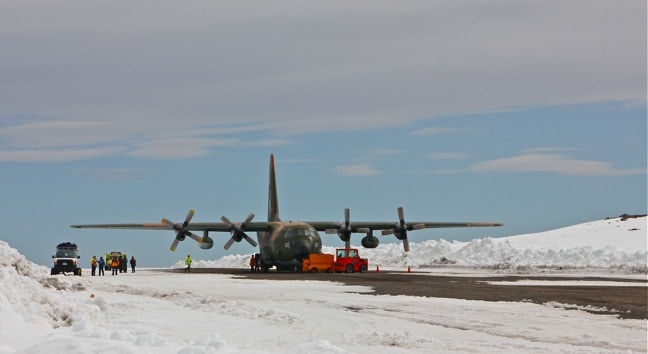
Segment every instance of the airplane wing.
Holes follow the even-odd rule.
[[[345,242],[346,249],[350,247],[350,238],[352,233],[364,233],[367,235],[362,240],[363,247],[370,248],[374,248],[378,246],[379,240],[373,235],[373,231],[380,230],[382,235],[388,235],[393,234],[397,239],[402,241],[405,252],[409,252],[409,241],[407,235],[408,231],[430,228],[478,227],[489,227],[504,226],[500,223],[480,222],[434,222],[426,221],[422,222],[418,221],[407,223],[401,218],[399,222],[362,222],[364,221],[350,223],[332,222],[306,222],[313,226],[317,231],[325,231],[326,234],[337,234],[340,239]]]
[[[492,227],[503,226],[503,223],[479,222],[447,222],[417,221],[409,222],[407,223],[413,226],[417,226],[416,230],[430,228],[442,228],[465,227]],[[352,225],[352,232],[361,232],[360,229],[383,230],[388,230],[393,229],[400,224],[397,222],[375,222],[353,221]],[[304,221],[313,226],[318,231],[325,231],[337,228],[345,224],[344,223],[338,222]]]
[[[208,234],[210,231],[219,232],[229,232],[232,236],[225,245],[224,249],[229,249],[234,242],[240,242],[243,238],[255,248],[258,243],[248,236],[244,231],[257,231],[261,232],[268,231],[269,227],[269,222],[251,222],[255,214],[250,214],[245,221],[234,223],[224,216],[220,219],[224,222],[209,222],[189,223],[194,214],[194,210],[190,210],[183,223],[173,223],[165,218],[159,223],[90,224],[75,225],[71,225],[72,228],[90,228],[113,229],[127,229],[172,230],[176,232],[176,237],[171,245],[170,250],[174,251],[178,244],[187,237],[189,237],[198,242],[201,248],[208,249],[213,246],[213,241]],[[203,237],[196,235],[191,231],[203,231]]]
[[[406,223],[404,216],[403,207],[397,208],[399,220],[398,222],[350,222],[350,212],[348,208],[344,210],[344,222],[306,222],[314,227],[317,231],[324,231],[328,234],[337,234],[341,240],[345,242],[346,248],[350,247],[350,238],[352,233],[366,233],[366,237],[362,239],[363,246],[369,248],[373,248],[377,246],[379,242],[373,235],[373,231],[377,230],[381,230],[382,235],[388,235],[393,234],[397,239],[403,241],[404,251],[409,252],[409,242],[407,236],[407,231],[429,228],[477,227],[489,227],[504,226],[500,223],[482,222],[448,222],[418,221]]]
[[[125,223],[123,224],[88,224],[70,225],[70,227],[75,228],[113,229],[133,229],[156,230],[165,230],[170,228],[167,223]],[[186,231],[230,232],[230,226],[224,223],[216,222],[194,222],[187,225]],[[268,222],[252,222],[244,229],[247,231],[268,231]]]

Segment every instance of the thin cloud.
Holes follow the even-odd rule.
[[[460,152],[439,152],[435,153],[429,153],[428,155],[431,159],[438,160],[458,160],[467,159],[470,155],[466,153]]]
[[[69,147],[83,145],[94,145],[106,143],[113,141],[124,135],[124,128],[115,123],[102,121],[89,121],[91,122],[59,120],[61,121],[47,121],[33,122],[11,126],[0,129],[0,135],[7,144],[9,146],[16,149],[29,149]]]
[[[193,137],[173,137],[169,138],[163,138],[140,142],[137,147],[128,153],[128,155],[141,158],[160,159],[173,159],[192,158],[205,156],[211,154],[214,147],[233,146],[240,142],[238,139],[212,139]]]
[[[613,176],[632,175],[646,173],[646,169],[616,169],[609,163],[601,161],[575,159],[571,156],[563,154],[535,153],[530,153],[521,155],[498,159],[490,160],[474,164],[470,168],[471,171],[480,172],[504,172],[527,173],[552,173],[562,175],[585,176]]]
[[[254,147],[275,147],[284,146],[292,144],[294,142],[286,139],[263,139],[261,140],[255,140],[247,142],[244,143],[245,146]]]
[[[58,149],[27,150],[5,151],[0,151],[0,162],[15,162],[38,163],[67,162],[71,161],[84,160],[104,157],[122,153],[123,149],[119,148],[103,147],[101,148]]]
[[[118,182],[128,180],[140,175],[144,173],[144,170],[140,168],[106,168],[102,169],[80,169],[76,171],[79,174],[91,176],[95,178],[107,181],[114,182]]]
[[[535,148],[530,148],[522,150],[522,152],[527,154],[538,153],[554,153],[572,151],[578,150],[574,148],[560,147],[537,147]]]
[[[335,167],[333,170],[336,174],[344,176],[360,177],[365,176],[374,176],[382,174],[371,165],[363,164],[358,165],[348,165]]]
[[[427,128],[422,128],[411,132],[410,135],[413,136],[429,136],[445,134],[452,131],[451,129],[439,127],[425,127]]]
[[[381,160],[385,158],[390,158],[388,157],[399,155],[404,153],[404,150],[399,149],[383,148],[372,148],[368,149],[361,149],[356,153],[357,157],[354,158],[355,161],[372,161]]]

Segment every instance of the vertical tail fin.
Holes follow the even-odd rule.
[[[276,183],[274,163],[274,156],[272,153],[270,156],[269,185],[268,202],[268,221],[281,221],[279,215],[278,200],[277,196]]]

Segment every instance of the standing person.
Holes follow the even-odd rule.
[[[121,259],[120,260],[120,273],[127,273],[128,264],[128,260],[126,255],[122,255]]]
[[[112,275],[118,275],[118,271],[120,270],[120,262],[118,257],[117,256],[113,256],[110,264],[112,271]]]
[[[256,264],[255,255],[252,255],[249,262],[250,268],[250,272],[254,272]]]
[[[105,261],[103,257],[104,256],[100,256],[100,258],[98,262],[99,270],[98,276],[104,276]]]
[[[187,266],[184,271],[187,272],[191,272],[190,268],[191,266],[192,261],[190,255],[188,255],[185,261],[185,265]]]
[[[133,274],[135,271],[136,263],[136,259],[132,255],[130,262],[131,267],[132,271]]]
[[[95,276],[97,266],[98,262],[97,261],[96,256],[93,256],[91,262],[91,276]]]

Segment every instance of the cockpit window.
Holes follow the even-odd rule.
[[[317,232],[313,229],[307,228],[301,229],[303,228],[296,229],[294,228],[287,231],[286,236],[293,237],[298,236],[302,236],[315,237],[317,236]]]

